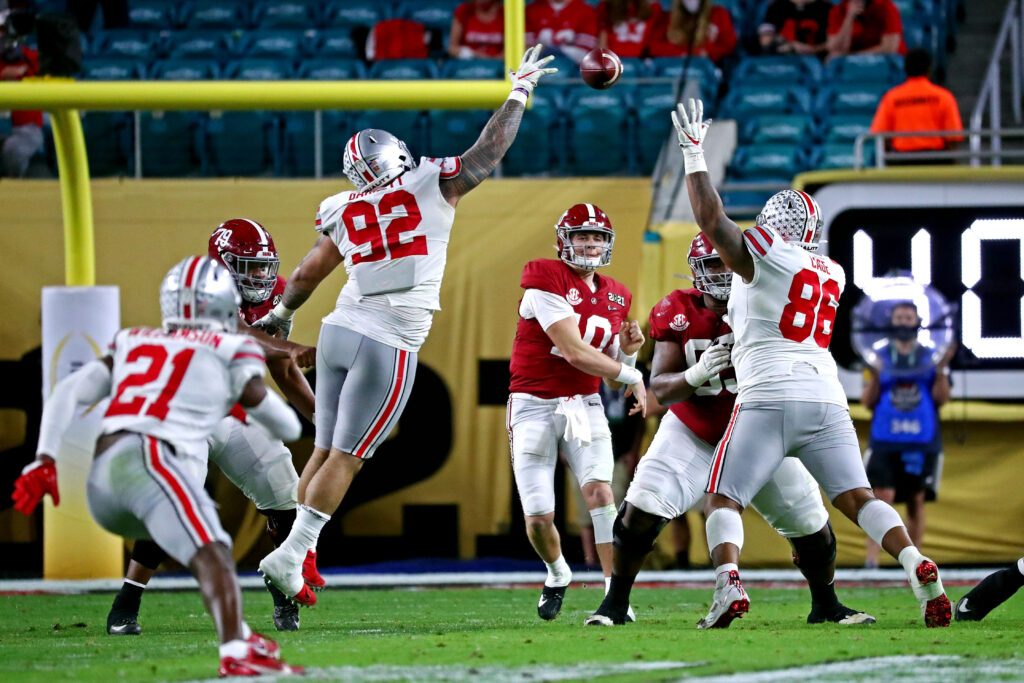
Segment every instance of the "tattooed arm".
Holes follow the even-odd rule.
[[[525,108],[523,104],[514,99],[508,99],[495,113],[487,123],[478,139],[471,148],[461,156],[462,164],[461,172],[454,178],[440,181],[440,188],[443,196],[454,207],[463,196],[483,182],[497,166],[515,139]]]

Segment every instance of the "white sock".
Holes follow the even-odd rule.
[[[918,581],[916,575],[916,567],[924,557],[916,547],[912,545],[904,548],[899,552],[898,560],[910,579],[912,585],[917,585]]]
[[[605,595],[607,595],[610,589],[611,578],[609,575],[608,577],[604,577],[605,587]]]
[[[552,563],[545,562],[548,574],[545,585],[551,587],[556,587],[567,586],[571,580],[571,571],[563,556],[559,554],[559,557]]]
[[[243,659],[249,654],[249,644],[245,641],[240,639],[236,639],[221,644],[219,647],[219,655],[222,659],[228,657],[236,659]]]
[[[315,547],[320,533],[326,522],[330,520],[330,516],[305,505],[298,505],[296,519],[289,535],[280,546],[282,550],[300,558],[304,559],[309,548]]]

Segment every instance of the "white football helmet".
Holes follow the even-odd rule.
[[[798,245],[809,251],[813,252],[818,249],[823,223],[819,206],[815,199],[802,191],[787,189],[774,194],[768,201],[755,220],[756,225],[774,230],[784,241]]]
[[[343,156],[343,171],[359,191],[369,191],[389,184],[405,172],[414,168],[416,164],[406,144],[395,136],[383,129],[364,129],[352,136],[346,144]]]
[[[229,332],[236,332],[239,315],[238,309],[241,299],[231,273],[225,266],[206,256],[191,256],[185,258],[169,270],[161,285],[160,300],[163,328],[168,331],[181,328]]]

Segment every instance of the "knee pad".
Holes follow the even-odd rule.
[[[706,518],[706,531],[709,551],[724,543],[732,543],[741,551],[744,543],[744,531],[740,514],[731,508],[715,508]]]
[[[624,501],[613,523],[613,540],[615,547],[628,555],[643,556],[650,552],[657,537],[669,520],[655,516],[638,509]]]
[[[589,513],[593,524],[595,544],[613,543],[613,522],[616,517],[616,510],[614,505],[609,505],[604,506],[589,510]]]
[[[161,563],[168,558],[168,554],[161,549],[159,545],[150,540],[143,540],[141,539],[136,541],[133,547],[131,555],[131,559],[146,568],[151,570],[156,571]]]
[[[536,516],[545,515],[555,511],[555,496],[553,482],[553,465],[549,467],[546,462],[532,463],[523,462],[527,458],[523,457],[514,465],[514,475],[524,514],[528,516]]]
[[[862,506],[857,515],[857,523],[868,535],[873,540],[880,545],[886,533],[894,528],[906,528],[898,513],[889,505],[880,499],[871,499]]]
[[[276,547],[280,545],[288,536],[291,530],[297,514],[297,509],[293,508],[286,510],[259,510],[259,512],[265,516],[267,520],[266,528],[269,536]]]
[[[827,522],[818,532],[804,536],[789,539],[793,548],[793,561],[796,566],[802,568],[830,567],[837,555],[837,543],[831,523]]]

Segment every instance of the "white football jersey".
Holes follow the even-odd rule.
[[[462,168],[459,157],[436,159],[423,157],[414,169],[406,172],[390,184],[369,192],[347,191],[328,197],[319,205],[316,228],[331,238],[344,258],[348,279],[338,297],[335,310],[324,319],[325,323],[341,325],[396,348],[416,352],[425,340],[432,321],[432,312],[440,309],[439,292],[446,262],[446,252],[456,211],[441,194],[438,180],[456,177]]]
[[[178,456],[205,470],[207,458],[207,439],[236,402],[250,378],[264,376],[265,357],[260,347],[247,335],[184,329],[171,332],[141,327],[119,331],[113,340],[112,398],[103,419],[102,434],[125,430],[149,435],[171,443]]]
[[[828,349],[841,295],[846,283],[844,270],[835,261],[786,242],[770,228],[756,226],[743,232],[744,242],[754,261],[754,278],[749,283],[735,273],[728,305],[729,323],[736,337],[732,357],[738,380],[739,390],[737,402],[793,400],[832,403],[847,407],[846,396],[838,379],[836,364]]]

